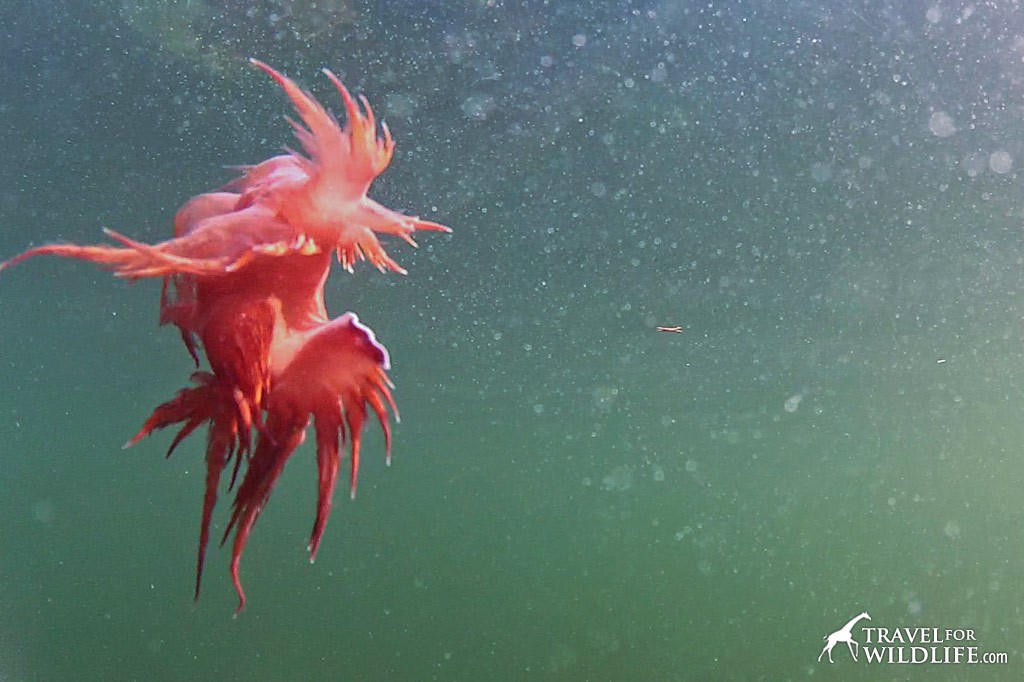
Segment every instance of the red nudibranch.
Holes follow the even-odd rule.
[[[353,312],[330,320],[322,297],[333,251],[346,271],[365,259],[382,271],[406,272],[384,251],[377,234],[396,235],[415,247],[415,230],[451,231],[445,226],[394,212],[366,196],[371,182],[387,168],[395,145],[386,124],[381,124],[382,136],[366,98],[356,101],[335,75],[323,70],[341,96],[348,117],[344,128],[308,93],[264,63],[250,59],[285,91],[302,122],[290,120],[302,148],[251,166],[225,190],[195,196],[176,213],[173,238],[151,246],[106,229],[116,245],[51,244],[35,247],[0,264],[0,270],[37,255],[53,255],[92,261],[125,279],[164,278],[159,322],[176,326],[198,367],[200,347],[210,368],[192,374],[192,384],[156,409],[127,446],[164,427],[180,424],[167,456],[198,427],[207,425],[206,474],[195,587],[198,599],[208,537],[222,473],[231,465],[231,489],[245,463],[222,544],[234,532],[230,570],[241,610],[246,602],[239,575],[240,559],[252,529],[289,457],[303,441],[311,418],[315,427],[319,497],[308,549],[313,561],[328,520],[341,460],[341,444],[349,444],[351,495],[355,494],[363,426],[371,411],[383,429],[389,462],[391,441],[389,410],[398,416],[390,389],[388,352]]]

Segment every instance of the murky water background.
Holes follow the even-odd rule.
[[[399,145],[394,164],[372,191],[384,204],[450,224],[454,236],[425,235],[419,251],[393,247],[409,276],[334,273],[326,296],[332,314],[355,309],[390,348],[401,413],[393,468],[385,471],[379,434],[370,434],[357,501],[340,500],[315,566],[303,553],[315,501],[313,453],[296,454],[257,527],[243,566],[250,604],[236,621],[225,552],[211,550],[201,603],[190,602],[202,483],[201,438],[164,461],[166,434],[121,451],[150,409],[182,386],[191,367],[173,331],[155,328],[158,290],[151,282],[128,286],[83,264],[38,260],[0,276],[0,679],[519,680],[1019,679],[1022,633],[1024,329],[1022,318],[1024,23],[1014,4],[671,2],[238,2],[137,0],[123,3],[0,4],[0,257],[46,240],[95,241],[104,225],[153,242],[166,236],[177,205],[231,178],[224,166],[261,160],[290,142],[283,95],[242,59],[256,54],[334,103],[319,67],[330,66],[385,115]],[[1009,652],[1003,666],[865,666],[838,644],[834,664],[816,663],[823,637],[865,609],[876,626],[975,628],[981,650]],[[683,334],[657,334],[656,325],[684,325]]]

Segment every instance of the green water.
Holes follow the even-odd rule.
[[[261,160],[290,143],[284,97],[240,58],[255,53],[336,105],[318,69],[328,64],[387,117],[399,146],[395,162],[371,193],[388,206],[450,224],[453,236],[424,234],[419,251],[390,247],[409,276],[334,272],[325,293],[332,315],[354,309],[389,348],[402,420],[395,430],[394,465],[385,469],[380,434],[369,432],[357,500],[339,499],[315,565],[304,552],[315,504],[315,463],[309,446],[296,453],[255,530],[243,563],[248,608],[236,619],[225,551],[210,550],[201,602],[191,600],[203,476],[200,436],[165,461],[166,433],[121,451],[151,409],[183,385],[192,367],[174,332],[156,327],[158,286],[125,284],[80,263],[38,260],[0,275],[0,680],[1009,680],[1021,678],[1024,437],[1024,321],[1021,317],[1023,70],[1015,9],[854,2],[824,10],[811,3],[460,3],[335,3],[355,13],[317,34],[299,15],[319,11],[300,2],[251,2],[249,19],[193,2],[2,7],[0,258],[47,240],[96,241],[102,225],[157,242],[182,201],[231,179],[224,166]],[[864,647],[864,627],[974,629],[980,651],[1008,654],[999,665],[868,665],[837,643],[831,663],[817,663],[824,637],[864,610],[872,615],[852,635]],[[656,325],[684,325],[683,334],[657,333]]]

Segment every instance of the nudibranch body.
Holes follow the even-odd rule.
[[[395,142],[384,124],[378,137],[375,115],[364,97],[357,101],[330,71],[324,71],[342,98],[348,119],[344,128],[310,95],[261,61],[250,60],[283,88],[302,122],[291,122],[305,155],[291,151],[250,167],[224,190],[197,195],[177,211],[172,238],[151,246],[107,229],[115,245],[52,244],[35,247],[0,264],[0,271],[36,255],[54,255],[91,261],[126,279],[163,278],[160,323],[175,325],[196,364],[204,355],[209,369],[194,372],[191,385],[157,408],[128,445],[164,427],[180,424],[168,454],[200,426],[207,425],[206,472],[195,589],[198,598],[211,523],[224,470],[233,467],[229,489],[244,466],[224,540],[234,531],[230,569],[241,609],[246,602],[238,570],[250,533],[288,459],[303,441],[311,420],[316,434],[318,497],[308,551],[314,559],[328,520],[342,456],[341,445],[348,443],[351,494],[355,493],[363,427],[371,412],[383,428],[389,462],[391,442],[389,411],[398,416],[387,375],[391,361],[385,348],[353,312],[329,319],[323,293],[333,253],[347,271],[364,258],[379,269],[405,272],[382,247],[377,235],[394,235],[413,245],[415,230],[450,231],[446,226],[393,212],[368,197],[369,186],[391,162]]]

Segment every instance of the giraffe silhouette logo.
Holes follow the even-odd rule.
[[[857,658],[860,644],[852,638],[852,629],[861,619],[872,620],[867,612],[862,612],[848,622],[840,629],[823,637],[826,643],[818,658],[819,663],[826,652],[830,663],[834,662],[832,658],[832,650],[837,643],[844,642],[846,643],[854,661],[857,661]]]

